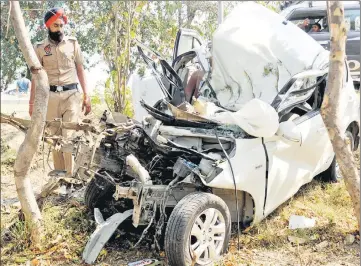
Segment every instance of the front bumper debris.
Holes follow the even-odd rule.
[[[122,213],[117,213],[113,215],[104,221],[104,220],[99,210],[95,209],[94,214],[96,218],[98,225],[96,229],[91,236],[87,243],[82,256],[84,261],[88,264],[93,264],[98,256],[100,252],[105,244],[110,238],[118,227],[122,222],[133,214],[133,209],[128,210]]]

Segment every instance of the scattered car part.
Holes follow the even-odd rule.
[[[302,216],[295,215],[291,215],[289,219],[289,229],[296,229],[307,228],[311,228],[315,226],[316,222],[316,220]]]
[[[82,257],[85,262],[89,264],[93,264],[98,256],[100,252],[105,244],[113,234],[119,225],[126,219],[132,215],[133,211],[131,208],[123,213],[117,213],[113,215],[106,220],[102,219],[100,211],[95,214],[98,218],[97,219],[100,223],[97,228],[90,237],[84,250]]]
[[[144,259],[142,260],[128,263],[127,266],[150,266],[165,265],[162,262],[155,259]]]

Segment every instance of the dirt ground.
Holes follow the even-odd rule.
[[[325,185],[318,181],[314,181],[300,190],[297,195],[277,209],[273,214],[258,225],[249,229],[241,235],[241,250],[237,252],[237,240],[235,234],[231,241],[230,252],[224,256],[218,265],[360,265],[360,243],[358,238],[352,243],[345,243],[346,236],[351,234],[355,235],[357,222],[353,214],[352,205],[343,183],[329,185]],[[42,209],[44,217],[49,226],[47,235],[50,242],[54,242],[59,249],[50,252],[48,257],[44,255],[38,255],[25,248],[16,248],[14,243],[2,244],[3,249],[1,255],[4,265],[81,265],[81,253],[89,236],[95,227],[90,215],[83,205],[81,201],[68,203],[58,201],[54,204],[50,199],[47,206]],[[12,171],[12,164],[15,157],[15,152],[23,141],[24,135],[16,129],[8,125],[1,125],[1,138],[10,146],[6,153],[2,152],[1,179],[1,214],[2,228],[6,225],[8,216],[19,207]],[[136,239],[137,235],[129,236],[120,235],[106,245],[106,249],[102,251],[97,261],[97,265],[125,265],[130,262],[146,258],[164,259],[164,254],[150,251],[151,246],[143,245],[136,249],[131,249],[131,241]],[[47,159],[47,148],[45,148],[45,154],[40,150],[37,154],[30,173],[30,177],[35,193],[40,192],[40,188],[47,181],[47,174],[50,170],[47,162],[43,163],[43,158]],[[291,214],[317,217],[317,225],[315,229],[292,231],[288,229],[288,219]],[[307,239],[305,244],[294,245],[288,240],[290,235]],[[61,257],[54,255],[61,249],[63,253]],[[359,150],[355,155],[359,165]],[[63,237],[61,241],[57,240],[59,235]],[[64,228],[59,226],[64,221]],[[36,260],[40,264],[32,264]],[[321,247],[320,243],[327,243]],[[52,165],[50,156],[49,164]],[[24,118],[27,112],[23,112]]]
[[[20,146],[24,139],[24,134],[15,128],[4,123],[1,127],[1,137],[7,144],[11,150],[6,158],[2,158],[2,161],[11,160],[16,157],[16,152]],[[51,171],[47,163],[45,163],[45,172],[43,168],[42,157],[43,155],[40,149],[31,167],[30,177],[33,187],[33,188],[36,193],[40,192],[41,186],[45,184],[48,178],[47,173]],[[10,200],[16,198],[16,193],[13,175],[13,169],[9,167],[1,167],[1,190],[2,200]],[[53,161],[50,154],[49,160],[50,164]],[[44,157],[47,158],[47,152]]]

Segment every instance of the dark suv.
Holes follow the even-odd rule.
[[[310,25],[317,23],[321,25],[321,32],[311,32],[311,26],[305,29],[308,33],[311,36],[326,49],[329,50],[330,44],[330,35],[328,25],[326,1],[289,1],[288,6],[282,10],[280,14],[290,21],[296,24],[301,24],[306,19],[310,19]],[[343,1],[345,19],[348,31],[347,36],[346,51],[347,59],[351,74],[355,84],[355,87],[359,88],[360,82],[360,1]]]

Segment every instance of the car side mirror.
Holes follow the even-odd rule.
[[[302,136],[301,132],[297,126],[293,121],[286,121],[279,124],[279,127],[276,133],[276,135],[281,137],[282,139],[283,140],[288,143],[301,143],[302,141]]]

